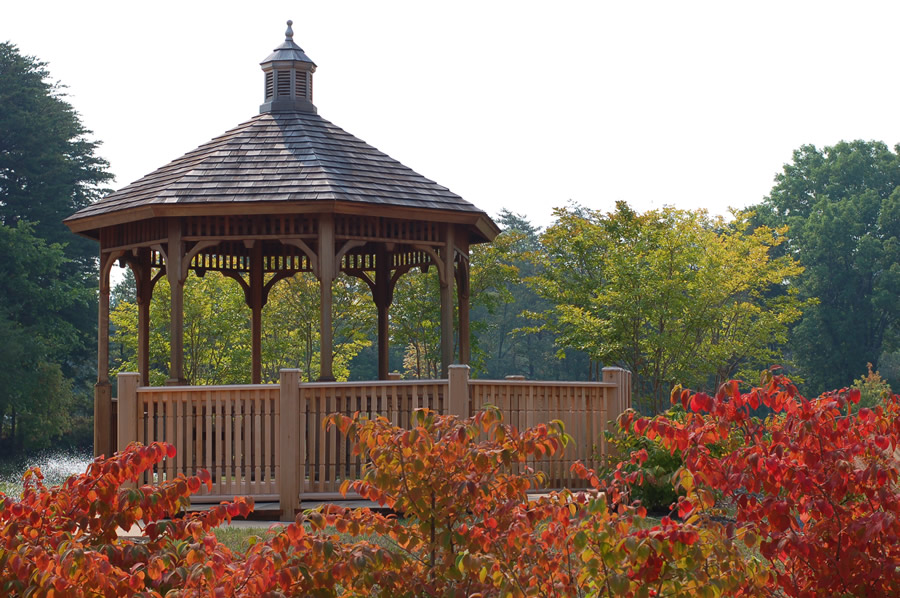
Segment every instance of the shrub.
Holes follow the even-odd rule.
[[[756,595],[768,576],[754,559],[748,559],[719,524],[701,528],[693,521],[680,522],[666,517],[659,522],[647,519],[645,508],[630,508],[620,500],[625,496],[616,482],[606,486],[595,473],[577,464],[576,471],[592,484],[592,492],[553,492],[536,500],[528,500],[527,493],[542,477],[524,466],[528,456],[552,456],[561,450],[567,440],[559,424],[519,431],[503,424],[497,410],[489,410],[464,421],[419,410],[413,430],[398,429],[386,420],[336,415],[329,419],[351,438],[356,452],[370,464],[362,480],[345,484],[362,496],[403,513],[406,522],[365,510],[330,509],[324,523],[353,528],[359,533],[378,533],[395,541],[394,562],[400,566],[407,584],[403,595],[444,596],[466,595],[499,596],[639,596]],[[634,477],[618,471],[617,480]],[[634,461],[647,457],[640,451]]]
[[[651,513],[664,513],[669,514],[678,497],[674,477],[683,465],[680,451],[671,451],[657,439],[652,440],[643,435],[636,434],[631,428],[618,428],[614,431],[604,432],[610,450],[609,455],[605,457],[606,466],[597,473],[602,477],[608,477],[619,471],[628,474],[635,473],[639,474],[634,482],[628,485],[629,498],[633,501],[637,501]],[[645,451],[648,457],[643,463],[630,461],[630,455],[640,451]]]
[[[752,537],[716,524],[701,528],[697,520],[647,519],[644,510],[626,506],[616,482],[608,486],[580,464],[575,468],[593,487],[588,492],[553,492],[531,501],[526,495],[542,478],[526,466],[526,458],[558,454],[568,439],[557,424],[520,431],[503,424],[496,409],[462,420],[418,410],[412,429],[398,429],[382,418],[333,416],[330,421],[350,436],[355,449],[369,464],[363,479],[345,485],[363,496],[404,513],[405,521],[361,509],[353,511],[333,506],[300,514],[294,522],[238,555],[218,542],[213,531],[220,522],[249,512],[253,505],[241,500],[183,518],[161,521],[178,513],[209,475],[175,479],[158,487],[129,485],[146,469],[174,451],[169,445],[132,446],[122,454],[92,463],[87,472],[55,488],[44,488],[38,470],[27,475],[22,501],[0,497],[0,590],[11,596],[318,596],[688,596],[757,596],[771,578],[756,559],[746,559],[736,540],[755,545]],[[117,538],[116,528],[141,524],[143,539]],[[381,539],[379,545],[362,538],[374,535]]]
[[[892,394],[877,408],[852,409],[860,399],[859,389],[847,389],[826,393],[811,401],[801,396],[787,377],[769,374],[761,386],[742,394],[736,381],[723,386],[715,397],[687,391],[673,394],[672,399],[691,411],[683,423],[660,418],[650,420],[627,414],[620,424],[682,453],[685,466],[677,476],[686,496],[679,501],[680,515],[704,517],[715,513],[715,491],[730,499],[737,513],[734,533],[761,540],[758,550],[770,563],[778,588],[789,596],[875,596],[900,595],[900,493],[898,486],[900,434],[900,397]],[[717,454],[709,448],[713,443],[725,442],[736,430],[744,437],[741,443]],[[751,417],[751,413],[761,404],[775,412],[763,422]]]
[[[892,394],[890,386],[887,381],[883,379],[878,371],[873,371],[872,362],[867,363],[867,374],[858,379],[854,380],[852,388],[856,389],[860,391],[860,399],[857,406],[861,408],[865,407],[872,408],[883,403]]]

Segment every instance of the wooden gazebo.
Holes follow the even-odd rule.
[[[128,265],[135,273],[139,311],[138,357],[140,386],[148,386],[150,301],[156,281],[166,275],[171,288],[171,353],[168,385],[183,385],[183,285],[189,272],[218,271],[242,285],[251,316],[252,346],[251,381],[261,383],[261,313],[272,285],[299,272],[312,272],[319,280],[321,307],[321,381],[332,380],[332,283],[340,272],[360,278],[370,287],[378,315],[377,338],[379,379],[387,379],[389,346],[388,317],[397,278],[414,268],[436,267],[440,280],[442,373],[454,360],[454,290],[458,304],[458,362],[469,362],[469,246],[493,240],[499,229],[485,213],[442,186],[422,176],[319,116],[312,102],[314,64],[294,41],[289,20],[285,41],[261,64],[264,75],[264,99],[259,115],[66,219],[71,231],[100,241],[98,376],[95,392],[95,452],[109,454],[111,391],[109,379],[109,271],[116,261]]]

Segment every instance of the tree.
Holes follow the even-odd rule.
[[[66,246],[66,256],[74,261],[80,274],[94,276],[96,269],[96,244],[92,241],[72,235],[62,223],[63,219],[100,198],[106,192],[101,186],[112,179],[107,162],[95,154],[100,142],[87,140],[90,131],[84,128],[76,111],[65,99],[64,86],[50,81],[46,65],[33,57],[21,55],[15,45],[5,42],[0,44],[0,223],[13,226],[20,221],[34,222],[36,236]]]
[[[786,286],[801,270],[790,256],[772,257],[771,250],[783,242],[783,231],[760,227],[750,232],[747,214],[735,214],[732,222],[703,213],[666,208],[638,214],[621,201],[613,213],[605,214],[577,206],[556,210],[556,222],[542,234],[542,250],[536,257],[543,268],[531,281],[536,292],[550,302],[551,307],[538,315],[542,326],[557,332],[560,347],[584,350],[594,360],[609,365],[621,365],[632,371],[635,395],[649,410],[660,412],[670,387],[677,383],[716,385],[734,374],[764,367],[774,355],[774,347],[786,340],[787,327],[799,317],[804,303]]]
[[[557,355],[554,333],[548,329],[534,326],[528,314],[544,311],[550,305],[525,281],[536,275],[539,265],[529,257],[540,249],[540,230],[534,226],[522,215],[502,210],[496,220],[504,231],[480,253],[472,252],[473,271],[477,263],[484,261],[494,262],[495,280],[491,285],[479,284],[484,290],[479,292],[480,301],[473,304],[472,315],[473,344],[477,349],[479,371],[487,378],[502,378],[507,375],[519,374],[531,379],[583,379],[589,375],[587,360],[583,353],[574,350],[567,352],[564,359]]]
[[[264,379],[277,382],[279,368],[299,367],[308,381],[315,381],[319,376],[320,334],[320,303],[319,284],[312,274],[300,273],[274,286],[263,314],[263,337],[262,342]],[[362,349],[372,344],[371,337],[375,327],[376,314],[368,287],[359,279],[347,276],[339,276],[333,286],[333,374],[337,380],[347,380],[350,375],[350,363]]]
[[[893,349],[900,313],[900,145],[893,152],[881,142],[857,141],[840,143],[820,150],[810,144],[795,151],[792,160],[777,177],[771,193],[757,208],[759,222],[771,226],[788,226],[790,231],[786,251],[806,267],[799,283],[803,296],[818,299],[818,304],[810,308],[792,332],[790,348],[809,387],[817,390],[848,386],[870,361],[876,368],[883,351]]]
[[[520,247],[521,234],[514,230],[505,230],[490,243],[471,246],[469,280],[471,324],[471,365],[475,373],[499,375],[518,373],[514,369],[499,374],[494,355],[508,341],[513,330],[510,324],[521,309],[513,304],[515,299],[512,289],[521,284],[518,267],[514,262],[523,258],[515,253]],[[427,272],[410,274],[400,278],[396,286],[391,311],[392,344],[404,348],[403,362],[405,374],[418,378],[435,378],[440,376],[441,366],[440,286],[436,269],[429,268]],[[458,309],[454,304],[454,318],[458,323]]]
[[[411,272],[399,278],[395,287],[390,313],[391,344],[403,349],[403,373],[409,377],[421,379],[432,379],[441,377],[441,343],[440,284],[436,268],[429,268],[427,272]]]
[[[94,299],[85,289],[69,284],[59,273],[72,263],[63,256],[62,248],[58,244],[47,245],[42,239],[35,237],[31,224],[21,222],[15,227],[0,225],[0,319],[0,402],[0,443],[11,449],[44,447],[68,429],[72,398],[71,381],[65,377],[62,366],[68,358],[68,351],[77,335],[77,329],[60,314],[74,307],[85,305]]]
[[[6,345],[0,368],[14,377],[20,415],[27,401],[34,400],[34,409],[46,408],[46,398],[41,393],[48,390],[48,380],[54,379],[62,401],[57,415],[38,418],[28,433],[28,441],[44,445],[68,426],[66,413],[73,412],[83,419],[91,416],[89,385],[96,372],[93,347],[97,323],[97,300],[83,300],[97,289],[96,243],[71,234],[61,221],[104,194],[103,184],[112,179],[105,161],[95,154],[99,143],[88,139],[89,132],[83,127],[75,110],[65,99],[64,87],[50,80],[46,65],[33,57],[21,55],[13,43],[0,43],[0,225],[7,227],[6,240],[16,238],[20,248],[49,261],[42,266],[24,255],[18,265],[28,262],[33,270],[12,278],[0,277],[0,292],[8,296],[19,294],[23,288],[66,288],[71,295],[70,301],[58,301],[42,317],[57,331],[49,335],[39,334],[29,339],[21,355]],[[25,306],[24,311],[6,310],[8,333],[16,336],[34,325],[14,319],[35,311]],[[44,299],[28,299],[32,306],[45,305]],[[76,405],[69,405],[71,389],[75,389]],[[29,222],[27,232],[18,225]]]
[[[184,323],[185,378],[191,385],[248,384],[250,377],[250,315],[241,286],[216,272],[207,272],[203,278],[188,276],[184,289]],[[280,368],[300,368],[308,381],[317,380],[319,370],[319,298],[318,281],[310,274],[302,273],[274,285],[262,314],[261,356],[264,382],[276,382]],[[369,341],[365,333],[374,327],[372,308],[366,309],[368,291],[355,279],[340,277],[334,286],[334,374],[340,380],[347,380],[349,362]],[[170,300],[168,281],[163,277],[158,282],[151,301],[150,360],[150,382],[154,385],[162,385],[168,377],[170,347],[169,340]],[[116,371],[137,371],[137,339],[138,309],[126,290],[117,293],[120,299],[111,311],[114,342],[121,347],[121,362],[112,369]]]

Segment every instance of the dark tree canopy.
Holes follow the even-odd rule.
[[[74,108],[65,100],[62,86],[50,80],[46,65],[33,57],[23,56],[12,43],[0,43],[0,222],[11,227],[24,220],[33,223],[35,235],[48,241],[65,244],[67,257],[76,261],[84,272],[92,272],[95,268],[96,242],[73,236],[62,223],[62,219],[99,198],[104,191],[101,186],[113,177],[107,171],[108,163],[95,154],[99,143],[86,139],[90,132],[83,127]]]
[[[793,159],[777,177],[771,193],[758,208],[758,218],[763,224],[788,224],[789,249],[806,268],[800,283],[803,294],[819,299],[818,305],[811,307],[793,331],[791,349],[811,392],[846,386],[866,371],[867,361],[876,365],[883,351],[889,350],[900,316],[900,153],[900,145],[892,150],[880,142],[856,140],[821,149],[807,144],[794,152]]]
[[[71,263],[64,257],[58,244],[47,245],[43,240],[34,236],[31,225],[21,222],[15,227],[0,225],[0,348],[0,444],[13,448],[46,446],[52,438],[67,431],[70,423],[69,411],[72,406],[71,381],[65,376],[62,364],[70,363],[70,350],[77,342],[78,331],[63,315],[75,308],[83,308],[94,302],[94,295],[83,287],[73,286],[59,274]]]

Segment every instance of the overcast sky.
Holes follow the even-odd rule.
[[[552,208],[571,201],[607,211],[620,199],[641,210],[666,204],[721,213],[760,201],[769,191],[773,177],[801,144],[830,145],[842,139],[877,139],[892,145],[900,142],[899,3],[895,2],[501,2],[308,2],[271,0],[267,2],[6,1],[0,9],[0,38],[48,63],[52,76],[69,87],[70,100],[94,134],[121,187],[257,114],[264,83],[259,64],[283,39],[286,18],[294,19],[295,40],[317,64],[314,100],[320,115],[494,215],[505,206],[543,226],[550,222]]]

